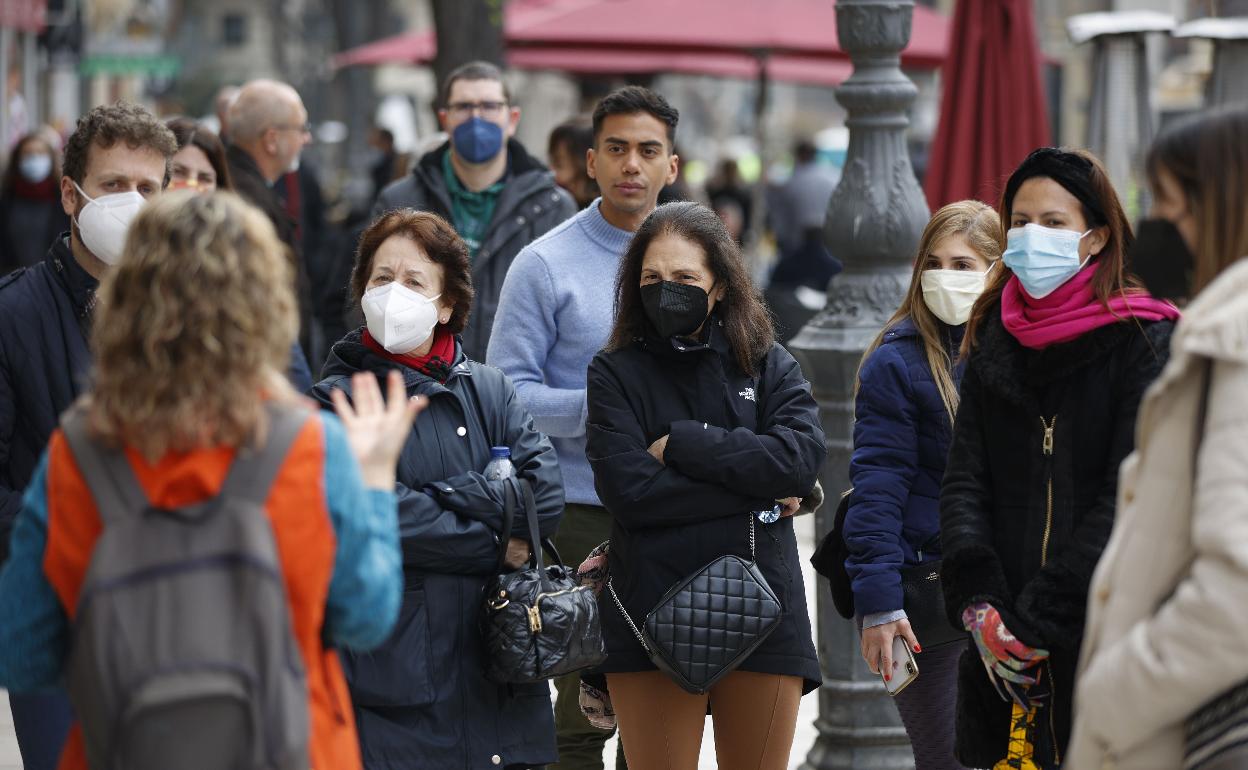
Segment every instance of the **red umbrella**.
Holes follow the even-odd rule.
[[[835,5],[831,0],[684,0],[678,4],[665,0],[514,0],[505,6],[504,33],[509,55],[514,66],[543,68],[558,60],[556,68],[576,72],[647,72],[670,71],[741,76],[758,75],[757,57],[769,57],[768,74],[776,79],[833,84],[845,78],[837,72],[822,77],[816,70],[826,61],[848,61],[837,43]],[[436,55],[436,40],[431,29],[387,38],[336,54],[332,61],[334,67],[390,63],[424,63]],[[911,41],[902,55],[904,65],[932,69],[945,61],[950,27],[947,18],[924,6],[915,5]],[[662,56],[671,57],[673,68],[655,66]],[[621,66],[613,71],[605,65],[614,58]]]
[[[928,201],[933,210],[952,201],[975,198],[994,204],[1009,174],[1030,151],[1051,142],[1041,75],[1042,56],[1037,42],[1030,0],[959,0],[954,17],[951,56],[941,69],[944,83],[940,122],[930,152],[925,184]]]

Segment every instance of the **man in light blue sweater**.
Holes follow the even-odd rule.
[[[555,542],[565,563],[576,566],[593,547],[610,537],[611,518],[596,495],[592,473],[585,456],[586,372],[591,359],[604,345],[612,328],[616,272],[634,232],[656,206],[660,189],[676,180],[679,161],[672,148],[679,114],[660,96],[644,88],[629,85],[610,94],[599,103],[593,114],[594,145],[588,152],[587,173],[598,182],[602,197],[528,246],[516,258],[504,281],[486,360],[504,371],[514,383],[519,397],[556,448],[565,483],[566,507]],[[556,719],[560,762],[550,770],[602,770],[602,746],[610,734],[590,726],[579,710],[579,673],[557,679]]]

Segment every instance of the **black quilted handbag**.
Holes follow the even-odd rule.
[[[646,617],[642,629],[638,628],[625,609],[610,580],[608,588],[620,612],[656,667],[668,675],[683,689],[694,694],[706,693],[718,681],[749,657],[779,624],[783,610],[778,598],[760,571],[755,559],[754,516],[749,517],[750,560],[734,555],[719,557],[670,589]]]
[[[481,621],[482,634],[487,652],[487,676],[496,683],[521,684],[538,682],[600,664],[606,659],[596,598],[592,590],[577,583],[574,569],[563,565],[553,544],[540,538],[534,497],[528,482],[522,479],[510,479],[504,488],[504,524],[500,547],[498,576],[487,584]],[[522,505],[527,518],[532,554],[527,568],[504,572],[507,543],[515,512]],[[548,548],[554,558],[554,565],[543,566],[542,547]]]

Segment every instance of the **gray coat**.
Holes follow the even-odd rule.
[[[505,275],[521,249],[575,213],[577,209],[573,197],[555,184],[553,174],[527,152],[519,142],[513,139],[508,142],[509,166],[504,187],[480,250],[473,261],[472,274],[475,295],[472,312],[462,338],[463,351],[471,359],[483,362]],[[372,211],[374,218],[394,209],[408,208],[435,213],[453,224],[450,195],[443,174],[443,154],[450,151],[449,142],[422,158],[410,175],[384,188]]]

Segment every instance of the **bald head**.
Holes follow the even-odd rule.
[[[228,126],[231,143],[250,154],[267,180],[272,183],[284,174],[298,169],[300,151],[311,139],[310,133],[306,130],[307,112],[298,93],[290,85],[272,80],[256,80],[243,85],[229,110]]]
[[[228,111],[228,124],[232,140],[239,144],[249,144],[261,139],[267,130],[282,126],[301,126],[306,115],[300,96],[290,85],[278,81],[261,79],[249,82],[240,89]]]

